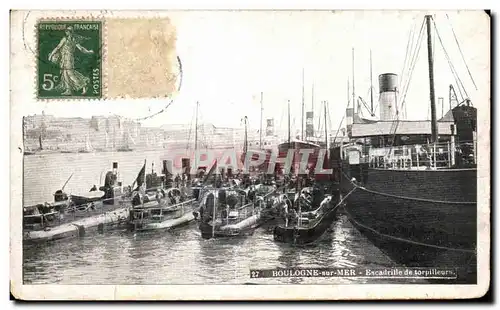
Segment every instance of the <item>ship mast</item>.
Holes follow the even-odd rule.
[[[325,130],[325,146],[327,150],[328,148],[328,137],[327,120],[327,101],[324,101],[324,114]]]
[[[429,71],[430,93],[431,115],[431,142],[433,143],[437,142],[438,138],[437,124],[436,109],[435,97],[434,82],[434,70],[433,55],[432,51],[433,49],[432,45],[431,28],[431,21],[432,15],[425,15],[427,31],[427,43]]]
[[[302,107],[301,124],[301,140],[304,140],[304,104],[305,99],[304,97],[305,93],[304,86],[304,67],[302,70]]]
[[[354,71],[355,65],[354,66],[355,58],[354,48],[352,48],[352,84],[352,99],[353,109],[353,113],[356,113],[356,106],[355,101],[356,103],[355,96],[355,75]]]
[[[262,130],[263,112],[263,92],[261,92],[260,97],[261,112],[260,117],[260,129],[259,134],[260,132],[259,143],[261,150],[262,148]]]
[[[370,95],[371,109],[370,113],[373,118],[374,115],[373,96],[373,92],[372,73],[372,52],[370,49]]]
[[[244,156],[246,156],[248,149],[247,131],[247,116],[245,116],[244,119],[244,143],[243,150]]]
[[[311,92],[311,118],[310,123],[311,121],[311,127],[313,132],[312,133],[312,137],[316,137],[315,134],[313,122],[314,118],[314,83],[312,83]],[[307,135],[307,126],[306,128],[306,137]]]
[[[195,127],[195,144],[194,146],[196,152],[198,149],[198,115],[199,103],[197,100],[196,105],[196,110]],[[196,169],[198,169],[197,167]]]
[[[291,139],[290,126],[290,100],[288,100],[288,144],[290,148]]]
[[[312,84],[311,95],[311,112],[314,112],[314,83]]]

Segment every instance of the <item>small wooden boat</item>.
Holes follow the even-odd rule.
[[[312,187],[306,187],[301,190],[300,194],[296,194],[293,203],[291,199],[285,194],[280,197],[279,207],[282,211],[284,223],[279,225],[274,228],[274,240],[276,241],[294,244],[305,244],[313,242],[323,235],[335,219],[336,211],[339,196],[336,197],[330,194],[325,194],[326,190]]]
[[[276,191],[275,187],[269,186],[265,187],[263,186],[258,188],[252,187],[245,190],[237,188],[205,188],[200,204],[199,217],[199,228],[204,239],[223,237],[227,237],[242,236],[252,234],[255,228],[261,225],[264,220],[267,219],[266,212],[271,212],[272,207],[268,203],[273,201]]]
[[[132,152],[133,150],[133,149],[126,147],[128,148],[123,147],[125,148],[119,148],[118,147],[117,152]]]
[[[167,190],[158,189],[156,197],[153,198],[147,194],[142,196],[136,195],[132,201],[132,208],[130,214],[129,226],[132,230],[139,231],[143,231],[175,228],[176,227],[187,224],[195,220],[196,199],[185,196],[181,190],[177,188],[171,188]]]
[[[85,146],[77,151],[79,152],[77,153],[90,153],[94,152],[94,148],[93,148],[91,143],[90,140],[90,136],[88,133],[86,136],[85,142]]]

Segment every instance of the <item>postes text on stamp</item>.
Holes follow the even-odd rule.
[[[103,94],[102,89],[102,21],[96,21],[74,20],[72,21],[44,20],[38,22],[36,32],[38,41],[37,58],[38,65],[37,72],[37,98],[42,99],[76,99],[81,98],[86,99],[101,98]]]

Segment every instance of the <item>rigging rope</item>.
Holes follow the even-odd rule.
[[[405,79],[403,84],[402,85],[401,89],[403,89],[407,88],[407,84],[409,84],[409,77],[411,65],[414,61],[416,50],[419,45],[420,36],[422,36],[424,28],[424,22],[423,20],[418,34],[417,36],[415,30],[411,39],[410,51],[408,60],[405,67],[406,71],[403,75]],[[415,40],[416,36],[418,38]]]
[[[399,114],[399,110],[401,110],[404,104],[411,80],[419,54],[420,54],[421,42],[423,38],[424,30],[424,21],[423,19],[420,29],[416,44],[414,47],[414,50],[411,56],[408,73],[408,79],[405,84],[403,88],[403,93],[401,102],[400,106],[401,108],[396,107],[397,111],[396,120],[392,123],[390,131],[391,136],[391,148],[387,152],[386,157],[392,150],[392,145],[393,145],[399,123],[400,118]],[[397,101],[396,104],[397,106]]]
[[[193,112],[193,113],[190,124],[189,129],[188,140],[186,146],[186,150],[190,149],[189,148],[192,131],[193,119],[194,118],[196,117],[195,113],[196,115],[196,106],[195,109]],[[197,128],[194,129],[197,130]]]
[[[209,147],[207,139],[207,135],[205,133],[205,127],[207,127],[203,124],[203,121],[201,123],[204,125],[200,125],[202,126],[202,132],[201,136],[205,139],[201,140],[201,145],[208,149]],[[202,119],[203,115],[201,111],[201,109],[199,109],[199,119]],[[200,138],[198,142],[200,143]],[[200,127],[199,123],[198,126],[199,127]]]
[[[461,88],[460,83],[460,81],[458,79],[458,75],[456,71],[452,65],[451,66],[450,61],[448,58],[447,60],[454,79],[457,86],[457,88],[461,98],[461,100],[464,100],[464,95]]]
[[[467,69],[469,75],[477,91],[477,87],[476,84],[474,80],[467,64],[465,60],[465,58],[463,54],[457,37],[454,31],[453,26],[449,17],[447,13],[446,16],[449,22],[454,38],[459,50],[463,61]]]
[[[335,136],[333,140],[332,139],[332,143],[336,141],[338,135],[342,125],[343,121],[345,117],[345,112],[340,122]]]
[[[357,225],[371,231],[376,234],[383,237],[396,240],[403,242],[421,246],[424,246],[439,249],[452,251],[469,253],[473,253],[477,252],[475,250],[471,250],[454,248],[443,246],[434,245],[411,240],[403,238],[397,237],[382,233],[372,228],[360,223],[354,219],[347,209],[344,206],[344,209],[348,215],[351,220]]]
[[[331,115],[328,102],[326,102],[327,112],[328,118],[328,122],[329,128],[332,128],[332,124]]]
[[[319,133],[321,132],[323,128],[322,125],[323,125],[321,121],[321,113],[318,117],[318,126],[316,132]]]
[[[459,89],[460,94],[461,93],[460,88],[461,86],[467,98],[469,97],[465,88],[462,82],[455,69],[450,57],[449,56],[447,52],[438,30],[435,22],[434,19],[432,19],[434,26],[436,30],[436,33],[442,48],[443,48],[444,53],[449,65],[453,75],[455,76],[458,81],[457,85]]]
[[[416,26],[416,22],[415,21],[410,29],[407,44],[406,48],[405,57],[403,65],[403,68],[400,75],[402,80],[402,85],[404,82],[404,75],[406,71],[406,66],[407,68],[409,58],[408,57],[410,53],[410,46],[412,50],[413,49],[413,45],[414,31]]]
[[[408,73],[408,79],[406,83],[403,88],[401,104],[401,108],[404,105],[406,97],[409,87],[414,70],[419,54],[420,54],[421,42],[423,38],[424,30],[424,20],[421,25],[420,31],[417,40],[415,47],[415,49],[410,62],[410,65]]]
[[[322,126],[321,120],[322,116],[321,118],[321,113],[319,113],[318,116],[318,121],[316,131],[316,136],[319,137],[318,134],[319,133],[321,133],[322,128],[321,124]],[[322,110],[321,106],[320,108],[320,112]],[[322,100],[321,103],[323,102]]]
[[[353,187],[353,189],[343,197],[341,199],[330,212],[334,211],[336,209],[343,204],[346,199],[357,189],[357,187]]]
[[[424,243],[407,239],[384,234],[372,228],[362,224],[356,221],[345,207],[343,208],[347,213],[350,219],[354,221],[356,225],[358,225],[379,235],[388,238],[412,244],[446,250],[462,252],[471,253],[475,253],[475,250],[471,250],[454,248]],[[341,172],[346,178],[356,189],[359,188],[364,191],[371,193],[392,197],[410,200],[422,201],[426,202],[437,203],[448,203],[455,204],[458,202],[452,202],[424,199],[405,197],[387,194],[371,191],[365,188],[350,180],[349,176],[346,175],[344,171]],[[476,203],[462,202],[461,204],[474,204]]]

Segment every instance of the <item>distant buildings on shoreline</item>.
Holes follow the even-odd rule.
[[[90,118],[72,117],[57,117],[43,113],[25,116],[23,122],[25,149],[29,151],[46,150],[76,152],[97,151],[114,151],[122,149],[138,150],[159,149],[194,149],[195,139],[195,124],[169,124],[158,127],[144,127],[138,122],[118,116],[94,116]],[[242,148],[244,139],[244,128],[237,128],[217,127],[212,124],[198,124],[198,148]],[[271,133],[273,132],[268,131],[263,133],[262,144],[266,146],[277,145],[279,138]],[[258,146],[260,142],[260,135],[258,130],[248,130],[247,135],[249,146]]]
[[[194,124],[166,124],[160,127],[144,127],[141,123],[118,116],[94,116],[90,118],[72,117],[58,117],[42,114],[24,116],[23,123],[25,151],[33,151],[48,150],[66,152],[117,151],[171,149],[188,151],[195,149],[195,137],[196,133]],[[245,130],[243,126],[239,128],[218,127],[208,123],[198,124],[198,149],[205,149],[217,148],[221,149],[230,148],[242,149],[245,137]],[[288,133],[275,130],[274,122],[268,122],[261,135],[259,130],[247,129],[248,148],[253,149],[275,149],[279,143],[283,143]],[[291,137],[292,139],[299,138],[296,131]],[[336,133],[330,133],[330,138]]]

